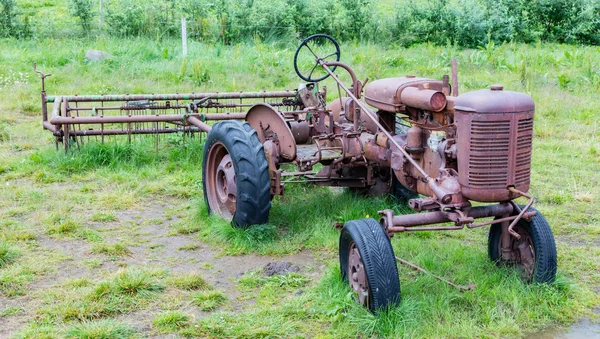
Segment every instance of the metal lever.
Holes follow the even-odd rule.
[[[42,91],[45,91],[45,78],[50,76],[53,74],[46,74],[42,72],[37,70],[37,66],[35,62],[34,62],[33,66],[34,72],[38,73],[40,75],[42,82]]]

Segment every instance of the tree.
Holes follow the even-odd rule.
[[[69,8],[71,12],[74,16],[78,17],[80,23],[83,30],[86,34],[90,32],[91,28],[91,23],[93,19],[94,15],[92,8],[93,4],[92,0],[71,0]],[[2,0],[0,1],[6,1]]]

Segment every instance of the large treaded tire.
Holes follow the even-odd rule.
[[[547,221],[539,211],[529,222],[523,219],[519,220],[517,224],[528,232],[531,236],[535,253],[535,264],[533,276],[530,282],[545,283],[554,283],[557,269],[557,257],[555,241],[552,231]],[[492,224],[489,232],[488,241],[488,254],[490,259],[499,264],[501,263],[500,251],[501,233],[501,223]],[[524,208],[524,206],[519,207]]]
[[[400,301],[400,285],[394,252],[389,239],[382,227],[375,219],[362,219],[360,220],[353,220],[346,222],[341,232],[339,243],[339,255],[341,275],[344,280],[348,282],[348,268],[349,250],[352,242],[355,243],[363,262],[369,287],[369,300],[368,307],[371,312],[376,312],[398,304]]]
[[[270,180],[268,169],[268,163],[265,156],[263,146],[259,139],[255,130],[247,123],[234,120],[215,123],[208,135],[204,148],[203,163],[203,178],[204,198],[210,214],[211,211],[207,195],[206,176],[206,170],[208,154],[211,147],[218,142],[223,144],[231,157],[236,175],[237,193],[236,208],[232,220],[232,226],[244,228],[257,224],[263,224],[267,222],[271,205]]]

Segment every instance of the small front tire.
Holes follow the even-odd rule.
[[[394,252],[388,237],[379,223],[372,219],[360,219],[346,222],[341,232],[339,243],[339,252],[340,268],[342,277],[350,286],[356,294],[358,302],[372,312],[376,312],[398,304],[400,300],[400,285]]]
[[[522,238],[518,239],[511,236],[511,243],[510,247],[512,255],[517,260],[503,260],[501,250],[501,240],[502,228],[500,222],[491,226],[488,239],[488,254],[490,259],[500,265],[506,265],[518,267],[522,279],[526,282],[549,283],[553,283],[556,277],[557,265],[557,257],[555,241],[550,226],[542,214],[538,211],[536,215],[532,217],[530,221],[523,219],[518,221],[513,230],[519,234]],[[533,207],[529,210],[535,210]]]

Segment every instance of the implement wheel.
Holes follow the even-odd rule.
[[[203,166],[203,184],[205,201],[208,207],[209,213],[215,213],[231,221],[233,226],[245,228],[255,224],[267,223],[270,206],[271,208],[270,181],[267,161],[264,154],[263,146],[260,141],[255,130],[248,124],[240,121],[231,120],[216,123],[209,133],[204,147]]]
[[[349,220],[344,226],[341,232],[339,243],[339,253],[340,267],[342,278],[347,281],[356,295],[357,302],[366,307],[372,312],[376,312],[397,304],[400,300],[400,286],[395,257],[390,241],[380,224],[373,219]]]
[[[550,226],[539,210],[536,215],[529,221],[522,219],[518,221],[513,230],[521,236],[519,240],[511,236],[510,245],[510,256],[514,259],[510,260],[506,260],[502,258],[501,240],[502,228],[500,222],[491,226],[488,239],[488,252],[490,259],[500,265],[514,266],[518,269],[522,279],[526,282],[549,283],[553,283],[555,279],[557,267],[557,258],[555,242]],[[530,210],[536,210],[531,207]]]

